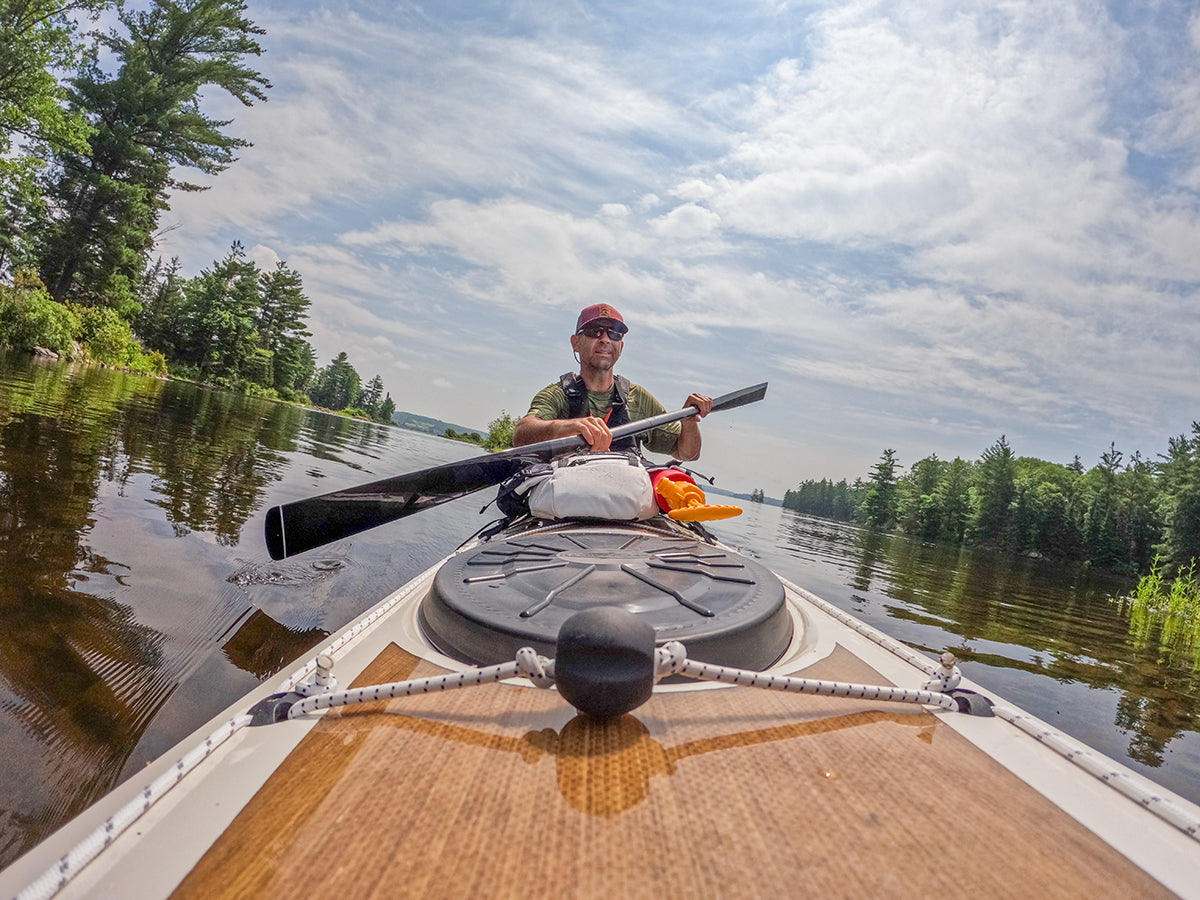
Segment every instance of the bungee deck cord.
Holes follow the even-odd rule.
[[[785,692],[937,706],[955,712],[961,710],[958,702],[948,694],[930,690],[915,690],[888,686],[834,682],[777,675],[712,665],[688,659],[683,643],[672,641],[656,651],[655,680],[676,674],[696,679]],[[457,673],[312,695],[297,701],[287,709],[287,719],[295,718],[323,709],[348,706],[400,697],[441,692],[499,682],[514,677],[527,677],[535,686],[545,689],[554,686],[554,661],[539,655],[531,648],[522,648],[512,662]]]

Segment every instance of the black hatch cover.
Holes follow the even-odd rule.
[[[792,620],[785,607],[783,585],[769,569],[754,560],[691,538],[615,529],[591,529],[544,533],[497,540],[463,551],[446,562],[435,577],[433,587],[420,609],[421,624],[430,640],[444,653],[472,665],[488,665],[512,660],[520,647],[528,646],[553,659],[559,626],[574,613],[602,605],[619,606],[653,625],[659,645],[671,640],[684,642],[689,658],[719,665],[756,669],[768,667],[783,655],[792,639]]]

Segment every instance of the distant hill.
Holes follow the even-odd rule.
[[[476,433],[482,438],[487,438],[487,430],[481,430],[453,424],[439,420],[406,412],[398,411],[393,413],[392,419],[399,427],[436,436],[443,436],[448,428],[458,433],[463,434]]]
[[[751,495],[747,493],[738,493],[726,490],[707,483],[702,480],[697,480],[697,483],[706,494],[711,493],[742,500],[748,503],[751,502]],[[782,501],[771,497],[765,497],[763,503],[766,505],[782,507]]]

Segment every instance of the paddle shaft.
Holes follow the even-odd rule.
[[[265,531],[268,550],[272,559],[282,559],[361,532],[500,483],[534,461],[546,461],[564,453],[589,446],[581,435],[571,435],[384,479],[271,508],[266,515]],[[631,436],[698,414],[698,408],[691,406],[613,428],[613,439]],[[730,409],[758,401],[766,395],[766,382],[714,398],[712,412]]]

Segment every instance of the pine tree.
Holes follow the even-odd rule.
[[[330,364],[315,375],[309,393],[314,403],[332,410],[341,410],[350,406],[360,393],[361,377],[350,363],[346,352],[342,351],[332,360]]]
[[[1170,439],[1167,453],[1159,467],[1161,492],[1160,509],[1164,526],[1162,542],[1157,548],[1168,571],[1174,573],[1186,568],[1191,560],[1200,559],[1200,422],[1193,422],[1191,438],[1183,435]]]
[[[376,418],[380,421],[393,425],[393,415],[396,410],[396,405],[388,392],[381,403]]]
[[[57,150],[70,148],[82,152],[86,149],[87,124],[81,111],[67,109],[64,102],[66,94],[54,73],[71,71],[82,61],[86,49],[79,37],[79,26],[104,9],[116,5],[112,0],[0,0],[0,176],[28,186],[31,174],[39,165],[26,149],[14,144],[14,138],[21,136],[35,145],[41,144]]]
[[[947,464],[934,490],[934,502],[937,512],[939,539],[956,544],[962,542],[968,525],[971,507],[969,487],[970,464],[957,457]]]
[[[373,418],[378,417],[379,407],[383,393],[383,383],[380,375],[376,374],[359,393],[354,405],[364,410]]]
[[[1003,545],[1007,542],[1013,521],[1013,503],[1015,496],[1015,457],[1003,434],[998,441],[984,452],[976,469],[975,488],[976,501],[971,527],[981,543]]]
[[[94,58],[69,84],[70,107],[85,116],[92,130],[85,150],[64,149],[46,180],[45,192],[52,205],[50,221],[37,237],[42,277],[57,300],[72,295],[119,308],[130,317],[136,312],[136,289],[169,188],[199,191],[199,186],[172,178],[173,167],[192,167],[209,174],[219,172],[234,160],[234,151],[247,143],[221,132],[227,122],[206,117],[199,108],[206,89],[221,88],[245,105],[265,98],[266,78],[241,63],[242,58],[262,52],[253,36],[264,33],[243,15],[245,4],[239,0],[157,0],[145,11],[123,10],[118,16],[128,35],[111,32],[100,40],[119,65],[113,75]]]
[[[300,274],[280,261],[272,271],[258,274],[258,301],[253,317],[261,348],[271,354],[271,373],[260,383],[276,389],[285,397],[293,396],[310,377],[313,370],[313,360],[311,350],[305,339],[312,335],[307,329],[307,317],[311,302],[304,293]]]
[[[254,323],[254,315],[259,303],[257,266],[247,258],[243,247],[235,241],[226,257],[187,284],[180,324],[182,342],[179,348],[179,358],[197,367],[201,376],[222,382],[235,382],[240,379],[263,383],[269,371],[270,356],[262,349]]]
[[[160,259],[151,269],[144,280],[141,296],[141,310],[135,322],[137,334],[149,348],[158,350],[168,357],[174,359],[179,357],[182,337],[182,318],[184,314],[186,281],[181,275],[179,262],[176,258],[165,264]]]
[[[895,519],[896,467],[895,451],[889,448],[884,451],[879,462],[873,466],[870,482],[862,507],[864,521],[872,526],[881,528],[885,527]]]

